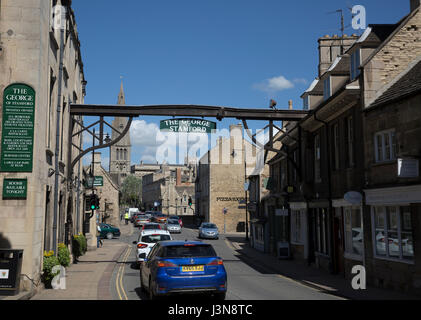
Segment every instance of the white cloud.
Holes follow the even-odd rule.
[[[299,84],[305,85],[309,83],[308,82],[306,79],[302,78],[297,78],[293,80],[294,83]]]
[[[145,147],[156,146],[162,143],[157,137],[160,130],[157,124],[153,123],[148,123],[143,120],[136,120],[132,122],[130,130],[130,136],[131,142],[133,146],[141,146]]]
[[[284,76],[280,75],[280,76],[267,79],[262,82],[253,85],[253,88],[260,91],[272,93],[285,90],[294,88],[294,83],[291,81],[285,78]]]

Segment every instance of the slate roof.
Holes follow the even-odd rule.
[[[382,105],[396,101],[412,95],[418,92],[421,92],[421,60],[404,75],[369,106],[370,108]]]

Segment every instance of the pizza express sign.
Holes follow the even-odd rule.
[[[2,132],[1,149],[0,172],[32,172],[33,166],[33,150],[35,103],[35,91],[31,87],[24,84],[12,84],[5,89],[3,95]]]
[[[199,119],[172,119],[170,120],[164,120],[160,122],[160,127],[161,131],[167,132],[182,133],[212,133],[213,130],[216,130],[216,123],[210,121]]]

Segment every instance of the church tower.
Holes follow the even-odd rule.
[[[109,171],[112,178],[115,183],[120,186],[126,177],[130,174],[131,168],[131,148],[130,135],[129,131],[118,143],[110,147],[110,156]],[[120,132],[122,132],[126,126],[128,122],[128,118],[122,117],[117,117],[112,121],[112,126]],[[125,105],[125,97],[124,93],[123,84],[122,82],[118,98],[118,105]],[[112,140],[116,139],[120,135],[112,129]]]

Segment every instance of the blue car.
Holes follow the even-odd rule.
[[[147,291],[151,300],[161,296],[176,293],[194,293],[198,292],[211,294],[217,299],[225,300],[227,289],[227,274],[221,258],[217,256],[216,252],[211,245],[198,241],[161,241],[156,244],[145,260],[140,272],[140,282],[142,290]]]

